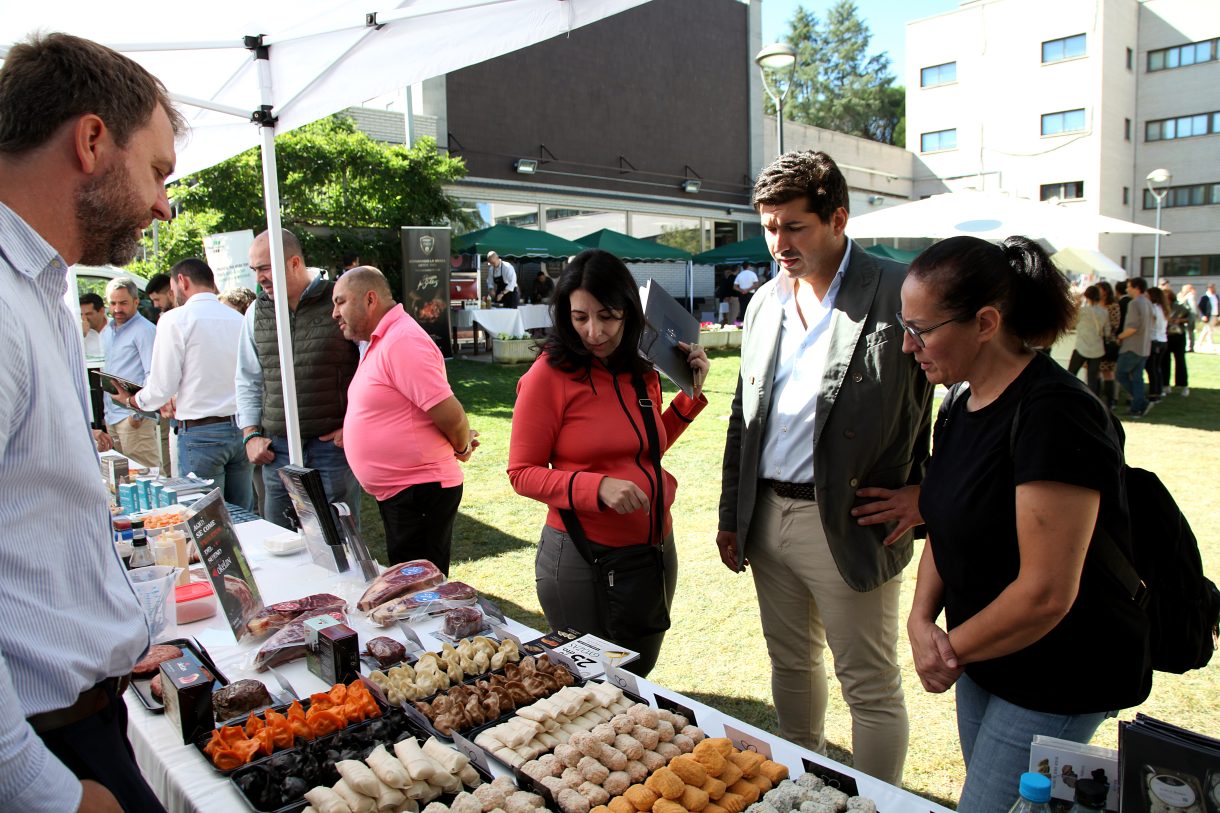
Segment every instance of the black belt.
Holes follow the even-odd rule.
[[[28,722],[37,734],[43,735],[87,719],[108,707],[112,694],[117,703],[130,681],[129,675],[118,677],[111,677],[82,692],[74,703],[67,708],[40,713],[28,718]]]
[[[218,416],[206,417],[198,419],[187,419],[179,420],[180,427],[187,429],[208,425],[223,423],[233,423],[233,415],[229,416]]]
[[[795,483],[763,479],[761,482],[770,488],[779,497],[810,501],[816,501],[815,485],[811,483]]]

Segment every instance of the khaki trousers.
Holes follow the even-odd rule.
[[[138,426],[133,426],[132,416],[130,416],[115,424],[108,425],[107,429],[116,450],[147,467],[155,467],[160,466],[158,445],[160,441],[158,423],[147,419],[140,420]]]
[[[819,753],[825,753],[825,716],[828,698],[828,681],[823,650],[829,643],[842,695],[851,711],[853,767],[891,784],[900,785],[908,742],[909,728],[897,659],[898,622],[901,574],[870,593],[856,592],[842,580],[826,540],[817,503],[780,497],[761,482],[746,551],[756,585],[763,629],[772,666],[772,691],[782,737]]]

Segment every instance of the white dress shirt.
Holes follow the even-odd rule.
[[[196,420],[208,417],[225,417],[234,415],[237,409],[235,381],[238,347],[243,321],[242,314],[218,301],[216,293],[195,293],[186,303],[163,314],[160,318],[153,350],[152,368],[144,387],[136,396],[135,403],[144,411],[156,411],[172,397],[176,398],[175,417],[179,420]]]
[[[786,272],[782,272],[775,289],[783,314],[774,374],[770,407],[764,432],[759,471],[760,478],[787,482],[810,483],[814,482],[814,433],[817,399],[825,367],[835,300],[850,259],[851,245],[849,240],[841,263],[824,297],[819,301],[808,283],[798,285]]]
[[[512,264],[505,260],[501,259],[499,268],[489,263],[487,279],[488,293],[495,294],[495,280],[497,277],[502,278],[505,286],[505,293],[512,291],[517,289],[517,277],[515,268]]]

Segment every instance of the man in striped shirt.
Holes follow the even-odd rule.
[[[89,428],[79,317],[65,305],[67,266],[77,263],[125,265],[133,258],[141,232],[155,219],[171,219],[164,184],[175,163],[175,139],[185,125],[159,82],[134,62],[94,42],[52,33],[11,47],[0,70],[0,355],[0,523],[5,539],[0,548],[4,588],[0,593],[0,652],[0,811],[159,811],[162,807],[139,772],[126,733],[126,707],[120,695],[124,679],[150,642],[146,623],[112,542],[107,501]]]

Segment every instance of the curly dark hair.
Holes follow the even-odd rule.
[[[540,348],[547,357],[549,364],[567,372],[579,373],[581,378],[587,378],[594,358],[586,349],[571,320],[571,297],[574,291],[582,289],[594,297],[606,308],[617,314],[622,314],[623,328],[618,347],[606,361],[607,367],[614,372],[637,372],[642,374],[652,369],[651,364],[639,355],[638,348],[645,322],[636,281],[621,260],[608,252],[598,249],[588,249],[576,255],[563,270],[556,284],[551,303],[552,325]]]
[[[785,153],[759,174],[753,190],[752,203],[756,210],[761,204],[781,205],[805,196],[807,212],[815,213],[824,222],[828,222],[838,207],[850,212],[847,183],[836,163],[828,154],[820,151],[803,151]]]

